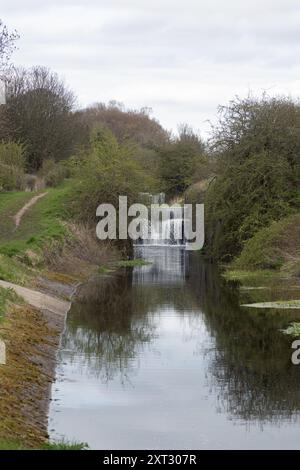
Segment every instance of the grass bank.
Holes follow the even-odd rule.
[[[63,329],[64,320],[63,316],[54,316],[50,312],[37,310],[28,306],[22,298],[18,296],[10,289],[0,288],[0,337],[5,345],[6,363],[0,365],[1,392],[0,397],[0,450],[11,449],[42,448],[47,442],[47,412],[50,395],[50,385],[53,379],[56,360],[56,353],[59,342],[59,332]]]
[[[63,203],[69,191],[69,186],[65,185],[60,188],[48,189],[45,197],[37,202],[24,216],[17,230],[14,223],[13,217],[20,208],[34,196],[31,192],[29,198],[27,193],[9,193],[4,195],[6,200],[7,204],[0,204],[0,253],[10,257],[23,255],[30,250],[38,252],[44,248],[45,244],[55,240],[62,240],[68,233],[62,221],[68,216]]]
[[[240,255],[229,267],[226,276],[230,278],[234,278],[242,281],[246,281],[257,278],[291,278],[300,279],[300,214],[298,213],[273,223],[269,226],[257,232],[254,237],[247,241]]]
[[[38,193],[28,193],[22,192],[0,194],[0,279],[62,297],[68,296],[74,286],[97,270],[101,265],[110,266],[110,260],[116,260],[117,254],[113,247],[99,245],[90,228],[74,223],[70,218],[65,205],[70,189],[68,183],[60,187],[47,190],[47,194],[25,212],[17,228],[13,217]],[[29,306],[11,290],[0,288],[0,337],[6,344],[6,365],[0,365],[1,392],[0,397],[0,449],[42,448],[51,450],[80,449],[85,448],[85,444],[64,442],[53,444],[48,443],[47,426],[47,416],[52,382],[55,376],[56,354],[65,318],[45,310],[41,311]]]

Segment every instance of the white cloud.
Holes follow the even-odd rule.
[[[272,93],[286,93],[297,97],[299,88],[300,20],[300,5],[298,0],[226,0],[184,0],[97,0],[65,0],[48,2],[12,0],[2,7],[1,17],[10,28],[16,28],[20,34],[19,49],[14,57],[15,63],[27,66],[39,64],[47,65],[62,75],[77,94],[82,105],[97,101],[119,100],[131,107],[151,106],[154,110],[154,114],[167,128],[176,127],[178,122],[189,121],[196,129],[207,130],[206,120],[215,118],[217,104],[224,104],[236,94],[246,95],[251,88],[254,92],[268,90]]]

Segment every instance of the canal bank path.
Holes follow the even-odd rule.
[[[15,293],[20,296],[30,305],[40,310],[46,310],[53,313],[64,316],[66,315],[70,307],[70,302],[63,300],[57,298],[38,291],[34,290],[11,283],[6,281],[0,280],[0,287],[14,290]]]

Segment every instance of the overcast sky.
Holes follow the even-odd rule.
[[[45,65],[58,72],[77,94],[79,106],[83,106],[97,101],[106,102],[113,99],[120,101],[130,108],[152,107],[154,116],[166,127],[175,129],[178,123],[187,122],[205,134],[208,128],[207,119],[214,119],[218,104],[225,104],[237,94],[244,96],[251,90],[258,94],[265,90],[272,94],[285,93],[296,97],[300,96],[300,0],[100,0],[54,0],[50,2],[38,0],[1,0],[1,17],[10,29],[16,28],[20,35],[18,50],[13,57],[14,63],[25,66]]]

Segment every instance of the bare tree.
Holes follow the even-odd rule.
[[[7,68],[9,64],[10,58],[15,48],[15,42],[19,37],[18,33],[14,29],[11,33],[0,18],[0,78],[4,77],[4,73]]]
[[[28,158],[27,165],[29,170],[34,171],[39,169],[45,159],[52,159],[57,161],[68,157],[72,152],[76,137],[73,109],[75,102],[75,98],[73,94],[59,77],[48,69],[43,67],[35,67],[29,70],[23,69],[13,69],[7,82],[7,94],[6,117],[10,137],[21,142],[26,145]]]
[[[123,142],[130,139],[143,147],[154,147],[159,146],[169,138],[168,132],[164,130],[158,121],[151,117],[151,110],[148,108],[142,108],[139,110],[134,110],[126,109],[124,105],[115,101],[111,101],[107,104],[99,103],[78,112],[79,119],[81,120],[81,127],[87,141],[91,131],[95,126],[100,124],[110,129],[117,138],[119,142]]]

